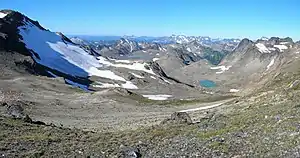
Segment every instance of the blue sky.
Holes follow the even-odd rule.
[[[39,0],[35,1],[17,0],[1,0],[0,9],[11,9],[19,11],[25,14],[31,18],[38,21],[45,27],[55,31],[60,31],[66,34],[87,35],[135,35],[162,36],[175,34],[198,35],[216,37],[232,37],[257,39],[263,36],[277,36],[282,37],[289,36],[297,40],[300,39],[300,0],[250,0],[246,1],[240,0],[55,0],[43,1]]]

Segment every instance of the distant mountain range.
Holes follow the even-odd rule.
[[[196,41],[202,43],[200,44],[205,44],[210,45],[210,43],[225,43],[236,44],[240,42],[242,40],[235,38],[212,38],[208,36],[195,36],[179,35],[163,36],[159,37],[147,36],[98,36],[78,35],[69,35],[70,38],[79,38],[87,41],[98,42],[104,42],[104,43],[116,41],[122,38],[127,39],[133,40],[139,42],[148,42],[164,44],[179,43],[179,44],[188,43],[192,41]]]

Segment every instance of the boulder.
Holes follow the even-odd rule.
[[[161,123],[164,124],[191,124],[193,123],[191,117],[185,112],[173,112],[175,113],[171,114],[171,117],[167,119],[166,119]]]
[[[123,147],[122,151],[121,152],[121,157],[124,158],[141,158],[142,156],[139,149],[138,148],[128,147]]]
[[[23,104],[25,103],[19,102],[13,102],[9,104],[5,103],[2,104],[5,106],[6,106],[6,114],[10,117],[16,119],[21,119],[25,121],[26,122],[32,122],[32,120],[24,111]]]

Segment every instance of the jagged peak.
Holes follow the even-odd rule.
[[[237,48],[245,47],[249,45],[249,44],[253,44],[254,42],[247,38],[243,38],[245,39],[242,39],[240,43],[238,44]]]
[[[45,28],[40,25],[38,21],[33,20],[25,15],[17,11],[6,9],[4,10],[0,10],[1,14],[2,13],[8,14],[5,17],[5,19],[9,19],[11,23],[12,22],[18,23],[17,24],[17,26],[25,25],[26,23],[23,22],[29,22],[38,27],[39,29],[46,30]]]

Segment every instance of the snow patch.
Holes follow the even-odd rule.
[[[126,83],[121,85],[123,87],[121,88],[130,89],[138,89],[138,87],[131,82],[130,81],[126,81]]]
[[[237,89],[230,89],[230,91],[228,92],[235,93],[236,93],[240,91]]]
[[[299,54],[300,52],[295,52],[295,54]]]
[[[5,13],[0,12],[0,18],[4,18],[7,14]]]
[[[169,84],[173,84],[171,82],[163,78],[162,78],[164,82],[168,83]]]
[[[279,49],[281,52],[286,49],[288,49],[288,47],[284,45],[274,45],[274,47]]]
[[[255,44],[255,45],[261,53],[271,53],[269,49],[263,44],[262,43],[259,43]]]
[[[267,70],[269,70],[269,69],[273,64],[274,66],[275,59],[270,60],[272,61],[267,65]]]
[[[117,84],[105,83],[97,82],[97,85],[93,85],[93,87],[100,88],[110,88],[121,87]]]
[[[214,67],[210,67],[210,69],[215,70],[221,70],[217,72],[216,73],[216,74],[220,74],[230,69],[232,66],[226,66],[228,67],[224,66],[218,66]]]
[[[109,59],[112,60],[117,63],[123,63],[130,64],[132,62],[128,60],[121,60],[113,59]]]
[[[132,75],[136,77],[141,79],[145,77],[142,76],[134,73],[131,73]]]
[[[153,76],[149,76],[153,79],[157,79]]]
[[[152,61],[154,61],[154,62],[160,59],[158,58],[153,58]]]
[[[155,74],[151,69],[147,69],[144,67],[148,65],[145,63],[134,62],[130,64],[118,64],[120,63],[114,64],[110,62],[106,59],[103,57],[99,56],[99,57],[96,58],[99,59],[98,62],[104,65],[115,67],[120,67],[129,69],[134,70],[143,71],[148,73],[151,74],[155,75]]]
[[[171,95],[144,95],[142,96],[151,100],[166,100],[171,97],[173,96]]]
[[[193,52],[191,50],[191,48],[190,48],[185,49],[189,52]]]
[[[289,44],[291,42],[280,42],[281,45]]]

